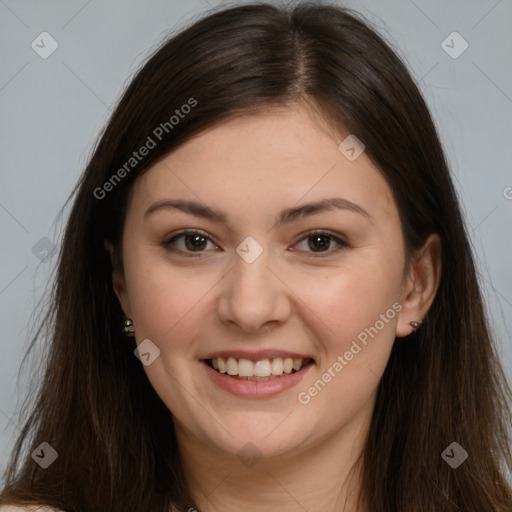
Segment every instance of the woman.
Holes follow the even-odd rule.
[[[509,438],[511,394],[490,338],[469,241],[440,142],[425,102],[403,64],[378,35],[354,13],[334,6],[301,4],[292,9],[256,4],[222,10],[198,21],[161,46],[129,85],[105,130],[78,185],[61,251],[55,292],[47,320],[51,350],[37,404],[15,448],[1,503],[21,506],[42,504],[65,511],[271,510],[394,511],[512,511],[511,487],[505,476],[512,466]]]

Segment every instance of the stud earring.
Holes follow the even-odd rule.
[[[422,321],[412,321],[408,323],[413,327],[414,331],[415,331],[422,325]]]
[[[123,322],[124,326],[121,333],[128,337],[134,337],[135,335],[135,331],[133,327],[133,323],[131,319],[127,318],[125,318]]]

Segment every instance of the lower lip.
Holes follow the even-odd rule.
[[[286,374],[278,378],[266,381],[259,381],[241,380],[219,372],[210,367],[205,361],[201,361],[205,367],[209,376],[218,386],[236,396],[247,398],[266,398],[275,396],[297,385],[311,368],[314,363],[310,363],[297,372],[290,374]]]

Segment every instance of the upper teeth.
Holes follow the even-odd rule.
[[[254,362],[248,359],[237,359],[232,357],[224,358],[219,357],[211,360],[213,367],[221,373],[226,373],[233,376],[249,377],[256,376],[260,377],[275,376],[281,376],[283,372],[287,374],[291,373],[293,369],[299,371],[307,360],[300,358],[279,358],[258,360]]]

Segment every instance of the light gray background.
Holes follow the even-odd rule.
[[[44,253],[32,250],[34,246],[45,249],[44,237],[58,245],[62,223],[56,225],[56,217],[80,175],[92,145],[127,80],[166,34],[207,10],[228,4],[213,0],[88,1],[84,0],[50,1],[0,0],[0,185],[0,337],[0,469],[2,473],[19,427],[11,418],[29,388],[30,368],[18,382],[18,371],[29,341],[27,326],[36,302],[42,295],[56,260],[55,255],[41,262]],[[508,375],[512,378],[512,276],[510,270],[512,251],[512,133],[512,2],[508,0],[366,0],[338,2],[361,12],[374,22],[406,61],[421,87],[436,120],[454,175],[477,256],[484,292]],[[47,31],[58,42],[58,49],[45,60],[30,47],[33,41],[40,44],[40,34]],[[457,58],[450,57],[441,44],[455,30],[470,46]],[[445,44],[461,49],[461,40],[449,38]]]

